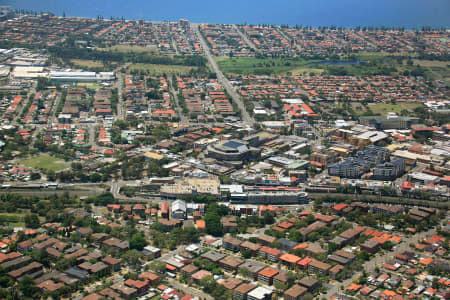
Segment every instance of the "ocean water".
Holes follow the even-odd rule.
[[[211,0],[0,0],[0,5],[9,5],[15,8],[51,12],[57,15],[77,16],[94,18],[98,16],[131,19],[140,19],[156,21],[177,21],[183,17],[193,22],[237,24],[279,24],[313,26],[313,27],[334,25],[343,27],[366,26],[381,26],[415,28],[419,28],[423,26],[442,27],[450,28],[450,0],[227,0],[223,1]]]

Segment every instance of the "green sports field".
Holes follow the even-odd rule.
[[[69,167],[68,163],[64,162],[64,160],[56,158],[46,154],[43,154],[38,156],[27,159],[20,160],[19,163],[27,167],[37,169],[41,169],[55,171],[60,171]]]

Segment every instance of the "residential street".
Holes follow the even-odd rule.
[[[242,33],[236,25],[233,25],[233,27],[235,30],[240,36],[254,51],[258,53],[259,51],[253,42],[251,41],[250,40],[246,34]]]
[[[211,296],[199,290],[191,288],[187,286],[180,283],[174,279],[170,278],[167,278],[168,281],[174,288],[184,292],[186,292],[196,297],[199,297],[199,299],[212,300],[214,300],[215,299]]]
[[[188,117],[184,114],[180,105],[177,91],[174,89],[172,79],[171,77],[168,77],[169,89],[170,92],[173,96],[177,111],[180,118],[180,123],[184,124],[188,124],[189,122],[189,121]]]
[[[394,248],[393,251],[386,252],[384,255],[378,256],[371,260],[367,262],[363,265],[363,269],[368,273],[373,272],[376,266],[381,266],[385,262],[393,258],[397,254],[401,253],[409,249],[409,244],[413,243],[414,244],[423,239],[428,235],[432,234],[435,229],[433,228],[428,231],[416,234],[413,236],[404,240],[402,243]],[[346,287],[354,280],[358,278],[362,275],[362,272],[357,272],[350,278],[331,287],[324,296],[326,299],[330,299],[334,295],[340,291],[341,286]]]

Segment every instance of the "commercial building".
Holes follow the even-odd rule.
[[[328,167],[328,174],[331,176],[337,176],[343,178],[359,178],[365,173],[369,170],[370,165],[368,161],[359,158],[349,157],[344,160],[343,162],[334,164]]]
[[[277,135],[266,132],[259,132],[259,133],[245,137],[243,140],[245,142],[249,144],[249,146],[254,147],[258,147],[279,137]]]
[[[241,162],[245,160],[253,160],[257,159],[260,155],[260,150],[256,148],[250,147],[248,142],[243,141],[234,139],[236,140],[229,140],[219,141],[207,147],[207,156],[220,160],[226,161],[230,161]]]
[[[398,159],[394,159],[389,162],[378,164],[376,166],[373,170],[373,179],[378,180],[391,180],[395,179],[405,172],[406,164],[406,160],[402,158],[396,158]]]
[[[360,151],[357,152],[357,157],[360,159],[370,162],[371,165],[374,165],[380,163],[386,162],[389,158],[390,153],[388,149],[385,148],[372,145],[368,145],[364,150]]]
[[[317,162],[325,166],[326,165],[328,165],[336,161],[336,156],[337,158],[336,152],[328,149],[324,149],[320,151],[321,152],[317,151],[313,152],[310,157],[310,160],[314,162]]]
[[[19,79],[36,79],[40,77],[48,77],[48,72],[45,72],[43,67],[37,66],[16,66],[13,71],[12,74],[14,78]]]
[[[375,144],[387,138],[388,138],[388,136],[385,132],[381,131],[367,131],[355,136],[356,139],[360,141],[358,144],[362,144],[360,143],[367,144],[371,144],[369,143]]]
[[[177,200],[172,203],[172,214],[171,214],[173,219],[185,219],[186,217],[186,202],[182,200]]]
[[[388,117],[382,116],[363,116],[359,118],[360,124],[368,126],[374,127],[379,130],[392,129],[409,129],[414,124],[418,123],[419,119],[411,117],[403,117],[391,115],[386,116]]]
[[[296,136],[300,136],[310,138],[314,137],[314,132],[312,126],[308,123],[297,123],[295,124],[294,125],[294,131],[293,131]]]
[[[65,82],[92,82],[107,81],[111,81],[115,79],[115,75],[114,72],[101,72],[97,73],[93,72],[83,72],[65,71],[59,72],[61,71],[50,72],[50,80],[54,81]]]
[[[219,187],[220,189],[220,182],[218,177],[186,177],[175,181],[175,183],[162,185],[160,188],[160,192],[161,196],[171,198],[176,198],[183,195],[187,196],[192,195],[190,196],[202,194],[210,195],[218,197],[220,194]]]
[[[421,172],[413,172],[408,174],[408,181],[414,183],[419,183],[424,185],[431,184],[436,184],[440,181],[440,177],[438,176],[433,175]]]
[[[260,187],[256,186],[254,187],[248,187],[246,191],[242,193],[231,193],[231,202],[238,203],[261,204],[307,204],[309,201],[307,192],[302,192],[299,188],[283,187]]]

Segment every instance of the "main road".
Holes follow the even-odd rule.
[[[132,63],[127,63],[115,69],[114,72],[119,75],[117,75],[117,87],[118,93],[117,114],[117,120],[124,120],[126,116],[126,112],[124,112],[123,91],[124,76],[122,72],[121,71],[122,69],[126,70],[131,64]]]
[[[229,81],[224,75],[218,66],[215,60],[210,51],[209,47],[200,32],[197,24],[191,24],[191,26],[198,38],[209,63],[216,74],[218,80],[225,88],[228,93],[231,97],[234,103],[236,103],[238,107],[241,111],[241,117],[244,123],[248,125],[253,125],[255,121],[253,119],[246,110],[245,106],[241,100],[239,95],[234,89]]]

